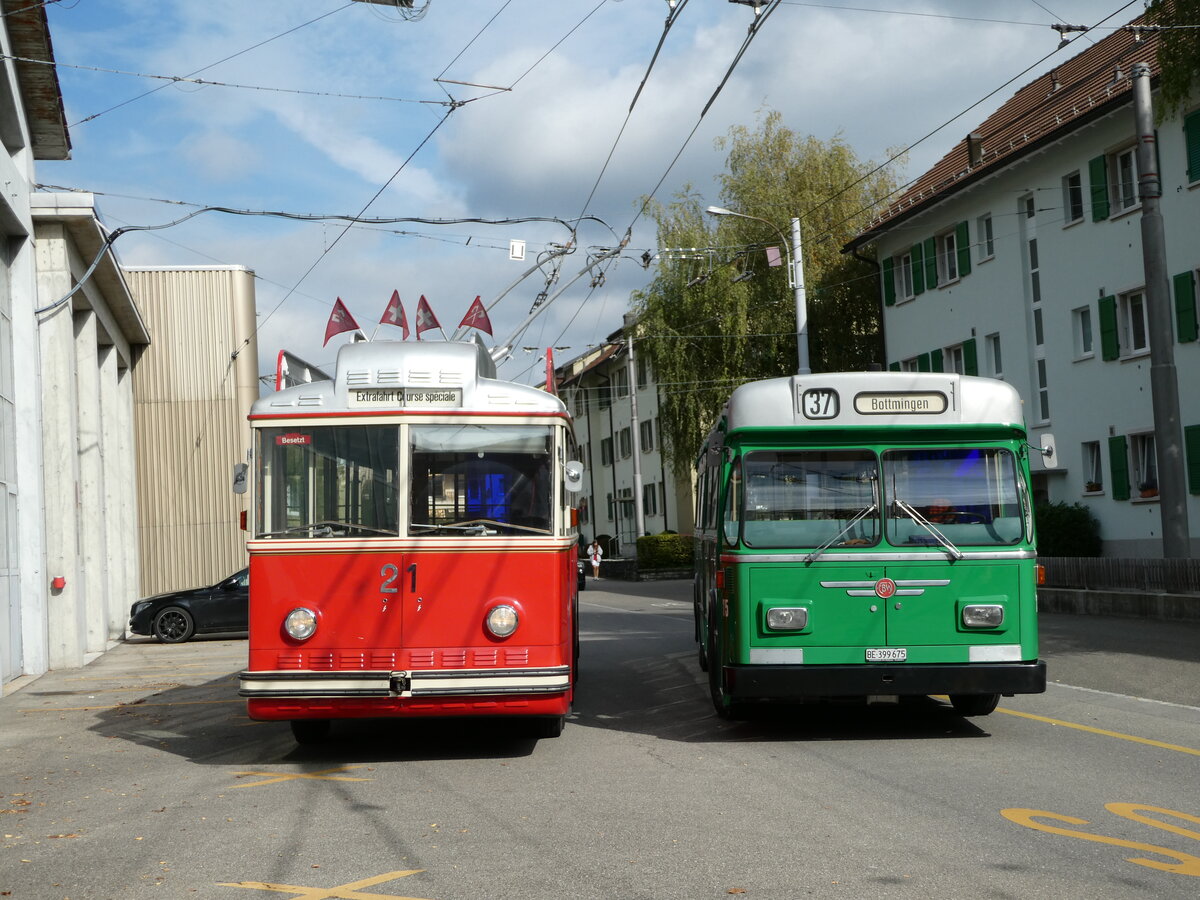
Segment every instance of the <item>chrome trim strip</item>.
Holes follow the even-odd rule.
[[[873,552],[863,553],[851,552],[827,553],[822,559],[811,564],[813,569],[826,564],[854,564],[872,562],[915,562],[936,561],[949,564],[946,551],[940,550],[936,552]],[[726,552],[721,554],[721,562],[743,564],[756,563],[804,563],[807,553],[768,554],[758,555]],[[963,551],[963,560],[1008,560],[1035,559],[1037,555],[1035,551],[1028,549],[1021,550]]]
[[[301,670],[240,673],[239,696],[254,698],[420,697],[546,693],[562,693],[570,688],[570,667],[560,666],[534,669],[456,670],[430,670],[406,672],[380,671],[321,671]],[[407,688],[399,691],[392,689],[396,682],[407,682]]]

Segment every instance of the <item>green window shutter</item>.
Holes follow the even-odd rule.
[[[1194,182],[1200,180],[1200,111],[1196,111],[1185,117],[1184,128],[1186,147],[1187,175],[1189,182]]]
[[[1185,458],[1189,493],[1200,494],[1200,425],[1193,425],[1184,427],[1185,451]]]
[[[913,287],[914,296],[923,293],[925,289],[924,264],[924,259],[922,251],[922,245],[918,243],[911,248]]]
[[[894,275],[894,262],[892,257],[886,257],[883,262],[883,269],[882,273],[884,302],[886,306],[894,306],[896,298]]]
[[[931,289],[938,284],[936,252],[936,239],[931,237],[925,240],[923,244],[923,251],[925,274],[925,285],[927,289]]]
[[[899,361],[896,361],[889,364],[889,371],[899,371],[901,370]]]
[[[1114,500],[1127,500],[1131,497],[1128,466],[1127,445],[1125,436],[1115,436],[1108,439],[1109,449],[1112,495]]]
[[[930,357],[930,371],[935,372],[944,372],[943,351],[939,348],[931,351],[929,355]]]
[[[1107,361],[1118,359],[1120,354],[1117,326],[1116,296],[1106,296],[1099,299],[1099,312],[1102,358]]]
[[[1177,339],[1180,343],[1185,342],[1196,341],[1198,336],[1194,279],[1193,272],[1189,271],[1174,276],[1174,285]]]
[[[1109,218],[1109,199],[1107,173],[1107,158],[1102,155],[1089,161],[1089,182],[1093,222]]]
[[[930,353],[925,353],[917,356],[918,370],[920,372],[930,372]]]
[[[969,229],[968,222],[962,221],[956,228],[956,237],[957,265],[959,277],[963,277],[971,273],[971,251]]]
[[[972,338],[962,343],[963,352],[964,374],[974,376],[979,375],[976,339]]]

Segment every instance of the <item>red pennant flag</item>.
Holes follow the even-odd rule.
[[[481,298],[477,295],[458,327],[469,327],[476,328],[493,336],[491,322],[486,310],[481,302]]]
[[[339,297],[336,300],[327,324],[323,347],[331,337],[342,332],[359,330],[359,326]]]
[[[423,294],[419,300],[416,314],[415,329],[418,341],[422,332],[435,328],[441,329],[440,324]]]
[[[394,290],[389,302],[380,321],[381,324],[395,325],[403,329],[403,340],[409,339],[410,331],[405,312],[401,302],[398,290]]]

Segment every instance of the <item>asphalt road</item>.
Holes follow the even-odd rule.
[[[340,723],[328,745],[299,749],[286,725],[248,721],[236,691],[246,640],[209,639],[168,647],[143,638],[121,645],[84,669],[46,675],[0,701],[0,897],[136,900],[140,898],[518,898],[1069,897],[1197,897],[1200,885],[1200,626],[1065,616],[1043,617],[1043,650],[1052,683],[1044,695],[1007,698],[989,718],[961,719],[940,699],[778,710],[749,722],[726,723],[712,715],[692,642],[689,583],[632,584],[602,581],[582,594],[583,654],[575,710],[561,738],[533,741],[518,726],[477,721]]]

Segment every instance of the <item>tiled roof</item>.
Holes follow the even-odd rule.
[[[1130,100],[1131,84],[1130,73],[1135,63],[1148,63],[1153,78],[1158,75],[1157,51],[1160,38],[1153,32],[1138,36],[1128,31],[1116,31],[1022,88],[925,173],[848,245],[847,250],[863,245],[891,227],[1022,156],[1061,137]],[[1142,24],[1141,18],[1131,24]]]

